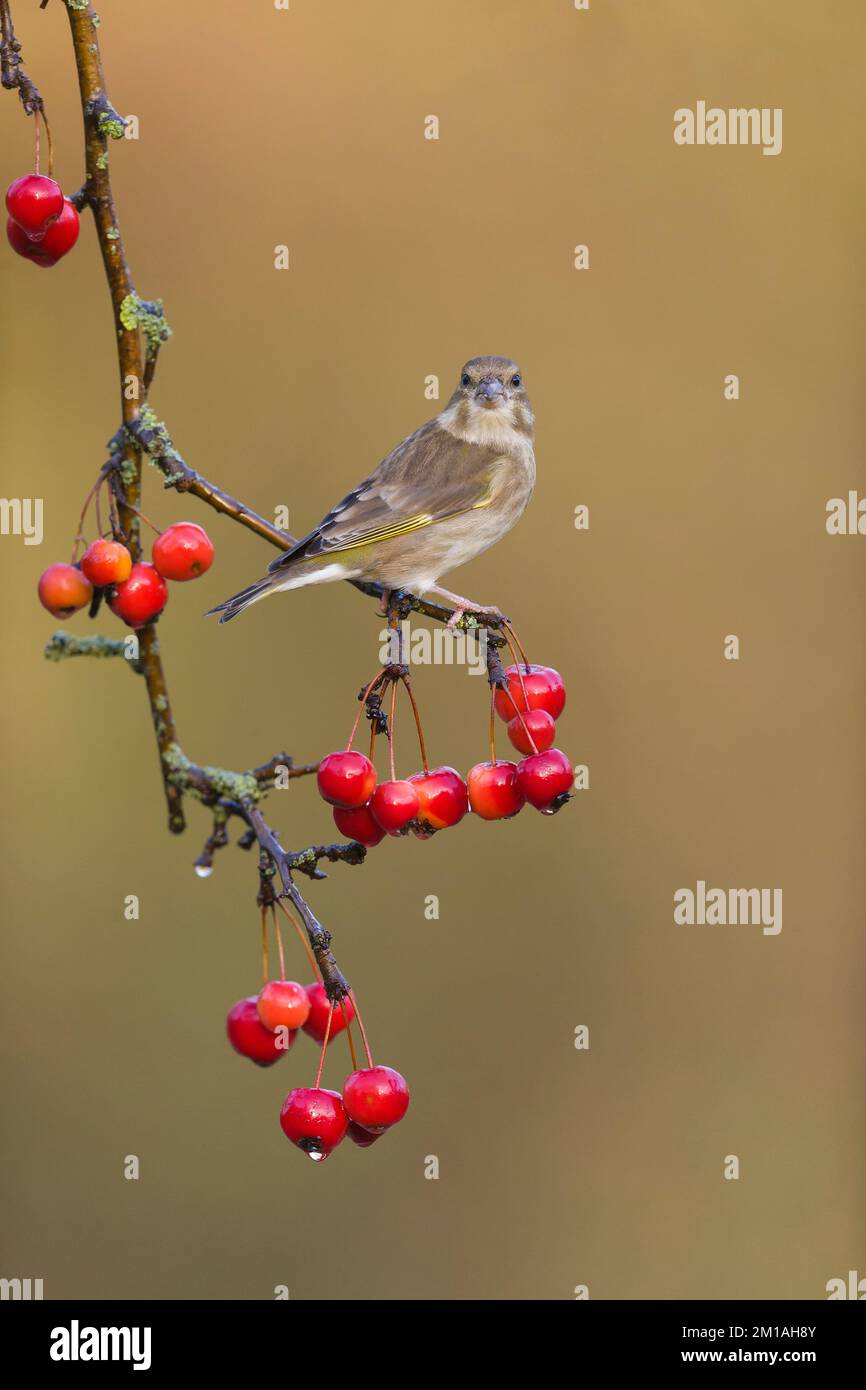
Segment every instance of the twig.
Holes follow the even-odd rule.
[[[331,1004],[336,1004],[350,993],[350,986],[340,970],[330,948],[331,935],[317,919],[296,887],[292,878],[292,856],[287,853],[280,844],[276,834],[267,824],[259,808],[252,803],[245,806],[245,815],[256,834],[257,840],[273,861],[283,887],[283,895],[290,900],[298,913],[306,931],[313,953],[322,976],[323,984]]]
[[[83,122],[86,178],[72,199],[78,209],[91,208],[114,313],[122,422],[109,444],[109,459],[101,474],[109,477],[121,529],[136,560],[140,553],[139,521],[143,455],[161,470],[167,487],[189,493],[285,552],[296,540],[189,467],[178,452],[168,432],[146,402],[160,348],[170,333],[160,301],[141,300],[132,281],[116,212],[108,158],[108,140],[122,137],[124,122],[110,102],[105,87],[95,11],[90,4],[66,5],[77,69]],[[278,768],[287,767],[289,779],[314,773],[316,764],[295,765],[285,752],[242,774],[191,762],[179,743],[155,626],[151,623],[139,632],[139,660],[131,664],[144,678],[158,748],[170,831],[177,833],[185,828],[183,797],[189,794],[214,811],[214,828],[197,862],[200,869],[211,869],[214,851],[226,843],[228,817],[237,815],[248,827],[239,842],[245,849],[258,842],[266,877],[275,876],[301,920],[330,1001],[335,1006],[349,995],[349,987],[331,951],[331,936],[314,915],[293,881],[295,872],[322,879],[321,861],[361,864],[367,851],[357,842],[312,846],[297,852],[286,851],[262,814],[259,801],[274,784]],[[0,0],[3,86],[17,88],[25,110],[44,112],[40,95],[21,69],[20,50],[12,28],[9,0]],[[45,651],[53,659],[76,655],[119,655],[126,652],[124,642],[98,638],[82,639],[56,634]],[[390,613],[405,617],[413,611],[446,623],[453,611],[405,591],[390,596]],[[381,600],[384,592],[379,584],[351,581],[362,593]],[[475,630],[482,624],[467,614],[459,625]]]

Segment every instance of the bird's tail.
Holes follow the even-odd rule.
[[[249,586],[209,611],[204,616],[211,616],[220,613],[219,623],[226,623],[263,597],[274,587],[272,578],[268,576]]]

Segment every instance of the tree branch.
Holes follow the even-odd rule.
[[[338,966],[331,950],[331,935],[317,919],[296,887],[292,878],[292,856],[283,849],[275,833],[267,824],[258,807],[253,804],[246,804],[244,814],[255,833],[258,843],[267,853],[274,864],[282,884],[283,896],[289,898],[302,920],[313,952],[322,975],[322,980],[329,999],[336,1004],[350,993],[350,987]],[[357,846],[361,853],[363,858],[363,847]]]
[[[58,630],[51,636],[44,649],[46,659],[56,661],[77,656],[87,656],[95,658],[124,657],[128,654],[125,639],[112,639],[100,635],[80,636]],[[141,662],[129,660],[128,664],[133,671],[141,675]]]
[[[0,84],[6,90],[17,90],[25,114],[30,115],[41,114],[44,119],[45,113],[43,100],[36,86],[24,71],[21,56],[21,45],[15,35],[9,0],[0,0]]]
[[[84,130],[85,181],[72,198],[78,209],[91,208],[113,309],[121,405],[121,424],[109,444],[109,459],[103,470],[117,499],[117,521],[135,560],[141,553],[139,517],[143,456],[156,464],[169,488],[191,494],[284,552],[295,544],[295,539],[189,467],[175,447],[167,429],[146,403],[160,348],[170,335],[161,300],[145,301],[137,294],[127,261],[115,207],[109,166],[108,141],[123,136],[124,122],[110,102],[105,86],[98,36],[98,18],[87,0],[66,4],[75,57]],[[239,843],[246,849],[255,842],[303,922],[329,997],[336,1004],[350,992],[331,950],[331,936],[314,915],[293,881],[295,872],[321,879],[320,862],[362,863],[367,851],[358,843],[314,845],[295,853],[284,849],[275,830],[267,824],[259,804],[282,767],[291,779],[315,772],[316,763],[296,767],[283,752],[256,768],[240,773],[192,762],[181,750],[154,623],[139,630],[139,658],[130,665],[144,677],[159,754],[170,831],[177,833],[185,828],[183,796],[191,795],[213,811],[213,829],[195,866],[202,872],[210,872],[214,852],[228,842],[227,821],[234,814],[248,826]],[[7,0],[0,0],[2,85],[18,89],[26,111],[43,111],[40,94],[23,73]],[[57,633],[45,647],[48,658],[126,655],[126,643],[101,637],[77,638]],[[393,625],[412,610],[446,623],[453,611],[412,593],[390,596],[389,619]],[[379,584],[351,581],[362,593],[382,599],[383,591]],[[465,616],[460,626],[494,628],[497,624]],[[493,648],[491,678],[502,671]]]

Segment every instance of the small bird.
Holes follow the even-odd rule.
[[[484,356],[471,359],[462,369],[456,389],[444,410],[402,441],[361,484],[336,505],[311,532],[271,563],[265,576],[212,610],[223,624],[271,592],[338,580],[376,581],[384,587],[383,612],[390,592],[405,588],[417,594],[435,593],[455,606],[448,624],[453,627],[466,612],[499,619],[499,610],[484,607],[440,587],[439,577],[491,547],[515,525],[532,497],[536,471],[533,444],[534,418],[518,365],[506,357]]]

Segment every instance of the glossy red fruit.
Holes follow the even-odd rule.
[[[78,213],[72,203],[67,199],[57,220],[51,223],[39,241],[34,241],[10,218],[7,222],[7,239],[14,250],[23,257],[45,268],[53,266],[72,249],[78,239],[80,224]]]
[[[144,626],[162,612],[168,600],[168,590],[165,582],[152,565],[145,562],[138,562],[132,566],[129,578],[115,589],[108,601],[110,609],[129,626],[136,629]]]
[[[257,1005],[259,1018],[266,1028],[274,1033],[281,1026],[293,1032],[301,1028],[307,1020],[310,1010],[310,1005],[305,988],[297,982],[285,981],[269,981],[263,988],[258,998]]]
[[[565,754],[556,748],[528,756],[518,766],[518,785],[528,802],[540,810],[546,810],[560,796],[571,791],[573,783],[573,769]]]
[[[8,188],[6,194],[6,208],[10,218],[32,241],[37,242],[42,239],[49,225],[59,217],[64,207],[64,198],[59,184],[51,178],[37,174],[29,174],[15,180]]]
[[[385,1131],[370,1131],[350,1119],[347,1130],[347,1137],[353,1141],[358,1147],[365,1148],[369,1147],[379,1139]]]
[[[49,225],[39,245],[40,249],[55,262],[65,256],[76,244],[80,229],[79,213],[69,199],[65,198],[59,217]]]
[[[487,820],[495,820],[513,816],[524,806],[525,798],[518,785],[517,766],[512,761],[482,762],[471,769],[467,778],[469,804],[474,813]]]
[[[328,754],[319,765],[317,777],[320,794],[330,804],[347,809],[356,809],[365,805],[370,800],[376,784],[375,768],[366,756],[356,751],[345,750]]]
[[[28,238],[26,233],[9,217],[6,226],[7,239],[13,250],[19,255],[44,268],[48,268],[56,264],[56,258],[49,255],[43,251],[40,244]]]
[[[347,1133],[348,1121],[339,1093],[321,1088],[297,1088],[289,1093],[283,1104],[280,1115],[280,1124],[287,1137],[314,1160],[322,1161],[335,1149]]]
[[[307,987],[306,992],[310,1006],[309,1014],[302,1030],[320,1044],[324,1041],[330,1005],[324,986],[318,981]],[[346,1026],[340,1006],[334,1008],[329,1037],[329,1045],[333,1038],[343,1031]],[[355,1012],[351,999],[347,997],[342,1001],[348,1022],[354,1020]]]
[[[154,567],[164,578],[179,582],[190,581],[205,573],[211,566],[214,556],[214,547],[207,534],[201,526],[193,523],[178,523],[169,527],[157,537],[152,549],[152,559]]]
[[[342,1091],[343,1106],[349,1118],[371,1131],[381,1132],[403,1119],[409,1104],[409,1091],[406,1081],[400,1073],[388,1066],[375,1066],[355,1071],[347,1078]]]
[[[78,568],[70,564],[57,563],[48,567],[40,577],[38,584],[38,595],[41,603],[55,617],[64,619],[89,604],[92,596],[92,585]]]
[[[369,805],[351,809],[337,807],[333,807],[333,816],[335,824],[342,834],[368,847],[374,847],[384,839],[385,831],[374,821]]]
[[[418,791],[413,783],[407,780],[395,780],[381,783],[377,786],[371,799],[369,808],[374,821],[388,834],[396,835],[412,820],[419,814],[420,800]]]
[[[422,835],[429,830],[437,830],[455,825],[463,818],[468,809],[468,795],[466,785],[461,777],[453,768],[445,766],[423,773],[418,773],[409,779],[415,787],[419,797],[418,819],[422,822]]]
[[[555,721],[565,708],[566,694],[564,683],[559,673],[554,668],[533,664],[525,666],[510,665],[505,672],[508,683],[508,691],[497,687],[495,694],[495,706],[498,714],[506,721],[510,721],[519,709],[523,713],[527,707],[532,710],[545,710]],[[523,685],[520,678],[522,673]]]
[[[516,716],[507,724],[507,731],[510,742],[519,751],[525,754],[544,751],[552,746],[556,735],[556,723],[552,716],[542,709],[530,710]],[[530,740],[530,735],[534,741],[535,748]]]
[[[90,543],[81,560],[81,570],[95,587],[104,587],[125,582],[129,578],[132,567],[132,557],[126,546],[121,543],[101,538]]]
[[[227,1036],[234,1050],[261,1066],[272,1065],[288,1052],[295,1040],[296,1033],[282,1028],[278,1032],[268,1030],[262,1023],[258,1013],[256,995],[237,1002],[229,1011],[226,1022]]]

